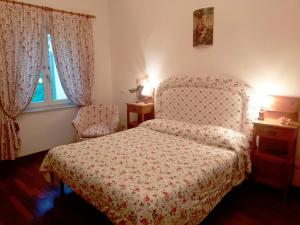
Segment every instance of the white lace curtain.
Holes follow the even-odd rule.
[[[53,39],[53,46],[57,62],[57,66],[62,85],[66,94],[72,101],[80,106],[90,104],[91,100],[91,91],[94,72],[92,33],[91,19],[83,16],[73,15],[58,12],[46,11],[45,9],[7,2],[0,1],[0,111],[0,160],[10,160],[15,158],[20,148],[21,142],[19,134],[19,127],[16,121],[16,117],[26,109],[31,100],[38,82],[42,64],[43,47],[46,33],[46,26],[45,21],[48,21],[48,25]]]

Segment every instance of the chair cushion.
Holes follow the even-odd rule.
[[[84,138],[94,138],[109,134],[110,132],[110,127],[106,125],[92,125],[87,128],[87,129],[82,132],[81,136]]]

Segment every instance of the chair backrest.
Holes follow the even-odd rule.
[[[114,121],[118,122],[119,114],[118,106],[105,104],[100,104],[98,105],[92,105],[81,107],[78,113],[80,117],[85,118],[85,121],[89,124],[95,124],[104,123],[108,125],[112,123]]]

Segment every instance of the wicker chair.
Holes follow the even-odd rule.
[[[92,105],[81,107],[75,119],[72,123],[76,131],[77,137],[77,141],[81,141],[102,136],[116,132],[118,127],[119,119],[119,111],[117,106],[100,104],[101,105]]]

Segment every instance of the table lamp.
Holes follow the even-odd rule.
[[[148,84],[145,84],[141,93],[142,96],[144,96],[144,103],[147,104],[148,104],[149,99],[147,98],[152,97],[153,92],[153,88],[147,83]]]

